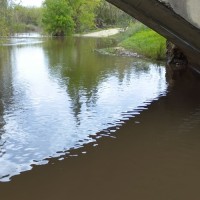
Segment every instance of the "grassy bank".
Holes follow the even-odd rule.
[[[124,48],[133,52],[137,52],[137,53],[145,56],[146,57],[157,60],[161,60],[165,59],[166,45],[166,39],[161,36],[157,33],[140,23],[134,23],[129,27],[127,31],[116,37],[119,43],[118,46],[120,46]]]

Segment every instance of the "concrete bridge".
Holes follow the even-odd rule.
[[[169,53],[178,55],[172,55],[171,59],[175,57],[179,57],[175,61],[175,71],[177,66],[176,65],[176,61],[183,57],[187,62],[187,67],[194,70],[200,74],[200,0],[106,0],[113,4],[126,12],[135,18],[148,26],[166,38],[176,46],[172,47],[168,47],[170,51],[175,51]]]

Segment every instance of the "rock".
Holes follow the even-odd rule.
[[[112,55],[116,56],[131,57],[141,57],[141,56],[134,52],[129,51],[125,49],[122,47],[115,47],[111,48],[108,48],[96,50],[98,52],[105,55]]]

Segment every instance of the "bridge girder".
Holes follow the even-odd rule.
[[[121,9],[130,15],[146,25],[154,30],[160,34],[179,47],[187,57],[191,67],[200,72],[200,29],[175,12],[172,7],[168,4],[164,3],[159,0],[106,0]],[[200,6],[199,11],[200,13]]]

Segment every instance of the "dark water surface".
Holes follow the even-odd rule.
[[[165,70],[163,66],[139,59],[101,55],[94,52],[94,48],[101,48],[110,44],[108,40],[77,38],[69,38],[65,40],[43,40],[38,39],[16,39],[1,48],[0,67],[0,163],[0,198],[4,200],[55,199],[86,200],[91,199],[120,200],[124,199],[151,200],[157,200],[200,199],[200,188],[200,98],[198,82],[178,82],[169,88],[165,76]]]

